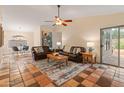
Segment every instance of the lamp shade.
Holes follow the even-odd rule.
[[[87,42],[87,47],[93,47],[94,46],[94,42]]]
[[[59,46],[61,45],[61,42],[59,42],[55,43]]]

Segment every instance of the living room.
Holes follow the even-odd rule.
[[[124,6],[87,6],[79,5],[75,6],[71,5],[60,5],[59,7],[56,5],[47,5],[45,6],[42,5],[38,6],[1,6],[2,12],[0,16],[0,22],[2,25],[4,32],[2,47],[0,49],[1,68],[0,81],[0,86],[7,87],[67,87],[120,87],[124,86],[124,82],[123,80],[124,76],[124,72],[123,65],[121,65],[121,57],[120,52],[117,52],[118,55],[116,64],[111,63],[111,62],[104,64],[101,63],[101,58],[104,62],[103,56],[104,52],[101,47],[102,41],[102,37],[101,32],[105,29],[109,29],[118,28],[116,32],[118,32],[117,36],[120,37],[120,31],[121,27],[123,31],[124,17]],[[55,16],[59,16],[62,20],[66,19],[71,21],[68,22],[64,21],[67,25],[63,24],[64,25],[57,25],[53,26],[57,20]],[[28,50],[13,50],[14,46],[19,44],[20,49],[22,45],[28,46]],[[110,42],[105,45],[107,49],[112,46]],[[50,53],[44,55],[44,53],[40,54],[37,53],[46,51]],[[119,47],[117,51],[122,51],[119,44]],[[118,37],[118,43],[120,44],[120,40]],[[41,46],[50,46],[44,48]],[[58,61],[60,57],[62,62]],[[88,57],[91,53],[91,58]],[[109,41],[107,37],[105,40]],[[47,12],[48,10],[53,12]]]

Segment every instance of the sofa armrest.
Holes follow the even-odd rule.
[[[70,54],[68,52],[60,51],[59,50],[59,54],[67,56]]]

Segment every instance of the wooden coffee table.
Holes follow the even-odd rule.
[[[57,55],[57,56],[53,54],[47,54],[47,62],[49,62],[49,60],[54,60],[56,62],[65,62],[67,67],[68,65],[68,56],[61,55]]]

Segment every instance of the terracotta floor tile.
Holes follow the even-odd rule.
[[[60,87],[71,87],[65,83],[66,84],[64,84]]]
[[[4,79],[9,78],[9,74],[5,74],[5,75],[0,76],[0,80]]]
[[[22,76],[19,74],[10,74],[10,77],[15,77],[13,78],[20,77]]]
[[[39,86],[45,86],[51,83],[51,80],[47,78],[47,77],[42,75],[41,79],[39,79],[41,80],[37,82],[41,85]]]
[[[19,72],[19,69],[14,70],[10,69],[10,72],[13,73]]]
[[[20,71],[22,72],[28,72],[30,71],[26,68],[22,70]]]
[[[29,87],[40,87],[39,83],[35,82],[37,83],[34,83],[28,86]]]
[[[19,71],[19,69],[15,69],[15,70],[10,69],[10,73],[20,72]]]
[[[99,78],[96,78],[90,75],[91,76],[87,77],[87,80],[92,81],[94,83],[96,83],[98,79]]]
[[[33,76],[30,74],[26,75],[22,75],[23,80],[25,81],[31,79],[33,79]]]
[[[76,87],[85,87],[85,86],[81,84]]]
[[[9,74],[9,71],[3,72],[1,70],[0,76],[6,75]]]
[[[35,80],[38,82],[42,80],[43,75],[38,75],[40,76],[35,77]]]
[[[44,87],[56,87],[53,83],[49,83],[49,84]]]
[[[27,67],[21,67],[19,68],[21,73],[23,73],[26,68]]]
[[[88,75],[82,72],[78,75],[81,77],[85,79],[87,76],[88,78]]]
[[[71,87],[76,87],[81,83],[79,83],[73,79],[70,80],[63,85],[64,87],[68,87],[66,86]]]
[[[22,78],[18,78],[14,80],[15,84],[17,84],[23,81]]]
[[[94,83],[88,80],[84,80],[81,84],[85,86],[86,87],[90,87],[94,86]]]
[[[29,64],[25,67],[29,68],[34,67],[32,64]]]
[[[0,74],[5,72],[9,72],[9,69],[4,69],[6,70],[0,70]]]
[[[36,77],[43,74],[39,71],[40,72],[33,73],[33,77]]]
[[[31,75],[31,73],[29,72],[24,72],[20,74],[23,76]]]
[[[15,82],[14,81],[10,81],[9,84],[10,88],[11,87],[15,85]]]
[[[9,87],[9,78],[4,79],[0,80],[0,87]]]
[[[22,82],[20,83],[19,83],[13,86],[14,87],[24,87],[24,83]]]
[[[100,78],[100,75],[93,73],[92,72],[91,76],[98,79]]]
[[[10,70],[10,74],[20,74],[20,72],[18,71],[15,72],[11,71]]]
[[[77,76],[73,78],[75,80],[80,83],[81,82],[85,79],[79,76]]]
[[[19,75],[10,76],[10,81],[12,81],[18,78],[22,78],[21,77],[20,73]]]
[[[24,81],[25,86],[29,86],[35,83],[36,83],[35,79],[32,79]]]
[[[29,69],[29,70],[32,74],[40,71],[38,70],[40,69],[35,68],[37,67],[32,67],[27,69]]]

